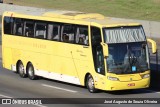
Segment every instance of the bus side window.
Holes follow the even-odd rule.
[[[91,27],[91,36],[92,34],[91,39],[92,45],[100,45],[101,41],[102,43],[101,36],[101,32],[99,28],[95,27]]]
[[[34,37],[34,22],[32,21],[26,21],[25,24],[25,36],[30,37]]]
[[[11,17],[4,17],[4,34],[12,34],[13,30],[13,25],[14,19]]]
[[[16,17],[14,24],[14,29],[13,34],[15,35],[22,36],[23,34],[23,19],[17,18]]]
[[[89,44],[88,41],[89,43],[88,38],[88,27],[86,26],[78,26],[76,32],[76,43],[78,44],[85,45],[89,45]]]
[[[50,40],[59,41],[60,37],[60,31],[59,33],[60,29],[60,25],[56,24],[48,24],[48,34],[47,39]]]
[[[36,23],[35,37],[35,38],[44,39],[46,38],[46,23],[45,23],[39,22],[41,23]]]
[[[62,26],[62,29],[61,34],[62,32],[61,37],[61,41],[65,42],[74,43],[75,30],[75,26],[73,25],[67,24]]]

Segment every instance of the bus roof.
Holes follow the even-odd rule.
[[[91,25],[96,25],[100,27],[108,27],[125,26],[133,26],[142,25],[139,23],[130,22],[123,20],[116,20],[113,18],[106,17],[100,14],[96,13],[87,13],[76,11],[65,11],[61,10],[49,11],[31,11],[27,10],[29,11],[16,11],[4,12],[7,14],[11,14],[15,16],[16,15],[23,15],[36,16],[45,17],[63,19],[73,20],[87,22],[91,23]]]

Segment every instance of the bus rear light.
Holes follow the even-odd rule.
[[[119,79],[115,77],[108,76],[108,80],[115,81],[119,81]]]

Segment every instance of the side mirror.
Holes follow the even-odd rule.
[[[103,54],[105,58],[108,57],[109,53],[108,55],[108,45],[106,43],[102,43],[101,41],[101,43],[103,50]]]
[[[152,47],[152,52],[154,55],[157,51],[157,46],[155,41],[151,39],[147,39],[147,42],[150,42]]]

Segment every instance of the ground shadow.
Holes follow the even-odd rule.
[[[151,77],[150,88],[151,88],[155,90],[160,90],[160,64],[158,64],[158,69],[159,70],[154,69],[157,68],[157,65],[155,64],[151,64]]]
[[[105,92],[106,93],[114,95],[126,95],[135,94],[133,95],[137,94],[150,93],[154,93],[151,91],[147,91],[140,89],[136,89],[132,90],[123,90],[115,91],[111,91],[107,92],[109,91]]]

